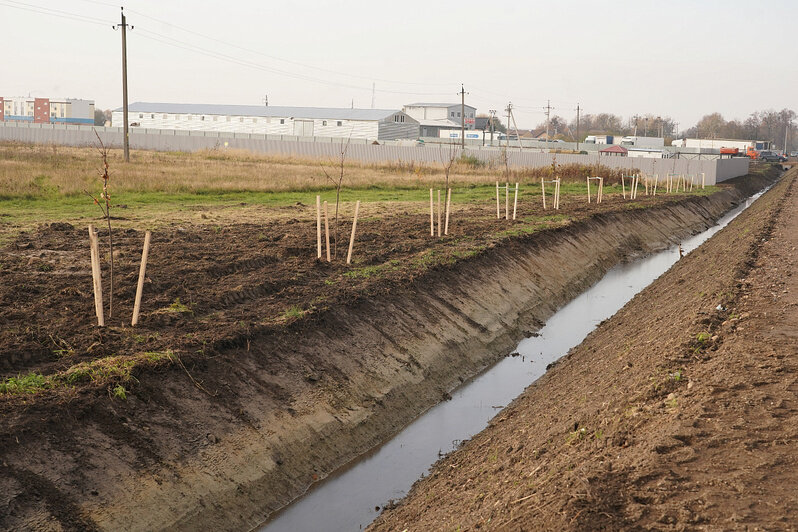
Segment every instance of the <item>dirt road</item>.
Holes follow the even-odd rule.
[[[686,257],[599,328],[490,423],[489,428],[437,464],[430,476],[417,484],[406,499],[380,517],[370,530],[665,530],[794,529],[798,520],[798,363],[798,277],[794,274],[798,253],[798,196],[793,187],[798,173],[792,170],[778,185],[706,244]]]

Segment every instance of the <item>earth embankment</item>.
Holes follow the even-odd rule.
[[[460,384],[509,352],[523,335],[536,329],[559,307],[594,282],[619,261],[666,246],[710,226],[724,211],[765,183],[766,179],[741,181],[710,196],[689,198],[648,209],[615,210],[559,229],[505,240],[486,252],[434,270],[369,298],[354,298],[275,332],[251,335],[218,347],[211,356],[196,357],[136,373],[137,384],[122,402],[94,390],[3,402],[0,461],[0,526],[11,529],[241,529],[257,525],[325,476],[381,443]]]

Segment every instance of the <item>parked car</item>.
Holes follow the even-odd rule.
[[[787,158],[773,151],[762,151],[759,155],[759,159],[765,162],[786,162]]]
[[[790,152],[790,157],[798,157],[798,151],[792,151],[794,152]]]

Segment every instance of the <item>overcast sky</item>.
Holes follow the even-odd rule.
[[[786,0],[762,1],[650,1],[644,0],[584,1],[506,1],[260,0],[131,0],[124,2],[128,23],[136,27],[128,35],[129,101],[260,104],[266,94],[270,105],[337,107],[372,107],[372,83],[376,84],[377,108],[398,108],[411,102],[459,102],[460,83],[466,85],[466,102],[481,111],[502,110],[512,101],[519,127],[532,127],[544,120],[543,107],[550,98],[554,113],[571,120],[578,102],[586,113],[611,112],[625,117],[647,113],[675,118],[681,129],[692,126],[702,115],[716,111],[728,118],[744,118],[755,110],[797,108],[798,63],[793,42],[788,41],[798,14],[798,2]],[[110,26],[119,21],[119,3],[99,0],[0,0],[2,64],[0,71],[0,95],[93,98],[100,109],[121,106],[120,34]]]

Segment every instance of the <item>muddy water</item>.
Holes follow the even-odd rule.
[[[377,516],[382,506],[390,500],[403,497],[414,482],[426,473],[431,465],[441,456],[457,447],[459,443],[484,429],[490,419],[546,371],[546,366],[558,359],[579,343],[602,321],[610,317],[635,295],[672,266],[680,258],[677,246],[629,263],[617,266],[608,272],[605,277],[553,315],[539,332],[539,336],[522,340],[517,347],[517,356],[507,357],[472,381],[452,393],[452,399],[432,408],[384,445],[345,470],[325,480],[261,528],[261,532],[342,531],[356,531],[367,527]],[[721,229],[759,197],[759,192],[721,218],[715,226],[681,243],[683,252],[690,252]]]

